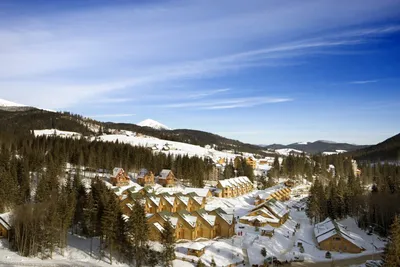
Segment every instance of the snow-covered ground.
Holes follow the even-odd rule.
[[[119,135],[104,135],[97,137],[99,141],[112,142],[118,141],[124,143],[130,144],[134,146],[140,146],[152,148],[157,148],[156,150],[167,154],[178,155],[183,155],[205,157],[211,158],[216,161],[221,158],[225,158],[229,161],[234,159],[238,154],[224,152],[215,150],[211,148],[209,149],[200,146],[184,143],[164,140],[148,136],[135,136]],[[161,150],[166,145],[171,148],[168,150]]]
[[[298,154],[302,154],[303,152],[303,151],[295,149],[289,148],[284,148],[282,149],[277,149],[274,151],[278,154],[283,156],[287,156],[292,153]]]
[[[80,133],[68,131],[63,131],[55,129],[46,129],[42,130],[33,130],[35,137],[40,136],[54,136],[63,137],[76,138],[80,138],[82,135]]]
[[[25,107],[25,105],[17,103],[2,99],[0,99],[0,107]]]

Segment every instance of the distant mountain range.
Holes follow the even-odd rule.
[[[278,144],[266,145],[254,145],[227,138],[211,133],[202,131],[187,129],[171,129],[164,125],[156,121],[148,119],[137,124],[105,122],[101,122],[88,118],[66,112],[62,113],[39,109],[0,99],[0,129],[12,133],[24,133],[28,134],[30,130],[51,129],[56,128],[60,130],[77,132],[86,135],[96,135],[99,129],[106,129],[127,130],[162,139],[167,140],[180,142],[203,146],[208,145],[215,145],[220,149],[259,154],[264,156],[278,154],[285,155],[294,150],[302,151],[312,154],[321,153],[328,154],[332,154],[338,151],[343,152],[356,158],[361,160],[380,161],[400,161],[400,134],[392,137],[376,145],[371,146],[350,144],[346,143],[337,143],[332,141],[320,140],[313,142],[299,142],[287,145]]]
[[[326,152],[330,152],[343,151],[352,151],[360,149],[367,147],[366,145],[357,145],[345,143],[338,143],[331,141],[321,140],[313,142],[300,142],[287,145],[277,144],[263,146],[267,149],[277,150],[278,149],[293,149],[303,151],[307,153],[314,154]]]

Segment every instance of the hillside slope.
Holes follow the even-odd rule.
[[[367,160],[376,162],[379,161],[395,161],[400,162],[400,133],[376,145],[368,147],[349,153],[355,158],[359,160]]]
[[[328,141],[319,140],[314,142],[300,143],[295,143],[287,145],[285,145],[275,144],[266,146],[267,149],[281,149],[285,148],[289,149],[289,148],[303,151],[307,153],[314,154],[316,154],[326,152],[334,152],[337,150],[353,151],[359,149],[367,147],[368,146],[362,145],[357,145],[345,143],[336,143],[329,141]]]
[[[142,127],[134,124],[124,123],[101,122],[86,118],[66,112],[62,113],[32,108],[28,110],[12,111],[0,110],[0,130],[14,133],[29,134],[31,130],[55,129],[80,133],[84,135],[95,135],[100,127],[105,131],[108,129],[126,130],[166,140],[192,144],[202,146],[215,144],[219,150],[226,149],[236,151],[263,154],[261,147],[254,145],[243,143],[237,140],[234,140],[210,133],[201,131],[184,129],[170,130],[159,130],[148,127]]]

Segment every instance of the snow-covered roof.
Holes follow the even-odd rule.
[[[188,212],[184,210],[179,211],[178,213],[184,221],[185,220],[191,227],[195,227],[196,226],[197,218],[196,216],[193,216]]]
[[[117,167],[113,169],[113,177],[116,177],[119,173],[120,171],[124,171],[122,170],[124,169]]]
[[[138,178],[142,178],[150,172],[146,169],[144,168],[142,168],[139,172],[137,179]]]
[[[206,188],[195,188],[187,187],[181,192],[185,195],[190,193],[194,193],[199,196],[202,197],[207,197],[207,195],[210,191],[210,189]]]
[[[243,216],[239,219],[243,219],[252,222],[257,220],[258,221],[264,223],[279,223],[279,218],[278,220],[275,216],[271,218],[269,218],[259,215],[255,215],[257,216]]]
[[[158,207],[160,204],[160,198],[158,197],[152,196],[148,196],[149,199]]]
[[[194,202],[197,202],[200,206],[203,202],[204,197],[203,199],[203,197],[193,196],[192,195],[192,199],[196,201]]]
[[[339,235],[350,242],[361,248],[363,248],[363,239],[359,236],[358,235],[347,230],[344,226],[329,218],[327,218],[322,222],[315,224],[314,229],[314,233],[318,243],[320,243],[332,237],[332,236]]]
[[[168,169],[164,169],[160,172],[159,179],[166,179],[169,174],[169,173],[172,171]]]
[[[199,251],[204,249],[207,246],[203,244],[198,242],[193,242],[188,248],[188,249],[195,250]]]
[[[219,208],[214,210],[218,216],[228,223],[230,225],[232,225],[234,217],[233,214],[227,214],[221,209]]]
[[[173,213],[166,211],[161,211],[163,212],[159,212],[158,215],[165,221],[169,220],[173,228],[176,228],[178,220],[178,218],[173,216]]]
[[[10,230],[11,228],[11,213],[9,212],[7,213],[0,214],[0,223],[5,229]]]
[[[212,226],[216,225],[215,224],[216,218],[216,216],[208,214],[204,209],[200,209],[195,212]]]
[[[227,187],[231,187],[233,185],[231,184],[229,179],[225,179],[223,180],[219,180],[220,185],[225,188]]]
[[[290,212],[289,211],[283,203],[274,199],[272,199],[264,203],[263,204],[270,209],[270,211],[278,217],[281,218],[286,214]]]
[[[189,197],[182,196],[178,196],[178,198],[183,204],[187,206],[189,201]]]
[[[160,223],[156,222],[152,224],[161,232],[165,231],[164,230],[164,228]]]
[[[231,178],[222,180],[219,180],[220,185],[225,188],[226,187],[240,186],[250,184],[252,184],[248,177],[244,176],[240,176],[240,177]]]
[[[174,204],[175,198],[174,196],[162,195],[162,196],[172,207]]]
[[[271,232],[275,230],[275,228],[269,225],[267,225],[263,227],[260,227],[260,230],[264,231]]]

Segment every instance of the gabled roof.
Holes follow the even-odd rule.
[[[226,187],[232,187],[232,184],[231,184],[229,179],[225,179],[223,180],[219,180],[220,185],[225,188]]]
[[[207,197],[210,191],[210,189],[206,188],[193,188],[187,187],[181,192],[184,194],[194,193],[198,196],[203,197]]]
[[[197,251],[199,251],[203,250],[206,246],[206,245],[196,242],[194,242],[187,248],[189,249]]]
[[[123,169],[118,167],[117,167],[113,169],[113,177],[116,177],[122,170],[123,172]]]
[[[205,220],[210,226],[214,226],[215,225],[216,217],[215,215],[211,215],[207,213],[204,209],[200,209],[194,212],[197,214]]]
[[[234,218],[232,214],[228,214],[224,213],[216,212],[217,216],[219,216],[221,218],[230,225],[232,225],[234,220]]]
[[[178,218],[173,216],[173,213],[166,211],[162,211],[157,214],[165,221],[165,222],[169,220],[171,224],[172,227],[175,228],[176,228],[178,220]]]
[[[204,204],[203,203],[204,198],[202,197],[195,196],[191,196],[191,197],[194,201],[200,205]]]
[[[160,198],[158,197],[156,197],[152,195],[148,195],[148,199],[151,200],[152,203],[158,207],[160,204]]]
[[[274,215],[280,218],[281,218],[288,213],[289,213],[289,211],[283,203],[274,199],[271,199],[267,201],[262,204],[269,209]]]
[[[168,203],[172,206],[173,206],[175,201],[175,197],[170,195],[162,194],[161,197]]]
[[[164,230],[164,228],[160,223],[156,222],[154,223],[153,224],[159,232],[163,232]]]
[[[166,179],[169,174],[170,174],[171,170],[167,169],[164,169],[160,172],[159,179]]]
[[[347,230],[344,226],[329,218],[327,218],[322,222],[315,224],[314,229],[314,233],[318,243],[320,243],[336,235],[338,235],[362,249],[363,249],[363,244],[362,246],[363,239],[359,236],[358,235]]]
[[[0,223],[6,230],[10,230],[11,228],[11,213],[9,212],[7,213],[0,214]]]
[[[177,198],[186,206],[188,205],[189,201],[189,197],[184,196],[180,195],[177,195]]]
[[[142,178],[150,172],[146,169],[144,168],[142,168],[139,172],[137,179],[138,178]]]
[[[180,210],[182,211],[178,211],[177,214],[192,227],[194,228],[196,226],[197,218],[196,216],[191,215],[188,211],[184,210]]]

